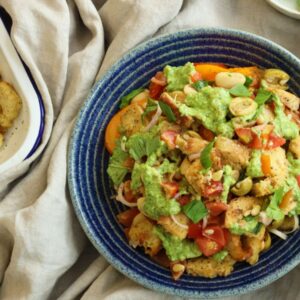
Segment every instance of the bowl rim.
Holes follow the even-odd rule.
[[[68,166],[67,170],[68,174],[68,184],[72,203],[78,220],[86,235],[97,250],[111,265],[127,277],[145,287],[160,292],[178,296],[202,298],[217,298],[221,297],[245,294],[267,286],[268,285],[286,274],[298,265],[300,261],[300,252],[296,255],[282,267],[275,272],[268,274],[262,278],[255,282],[246,283],[243,287],[235,287],[220,291],[220,290],[204,292],[205,291],[188,291],[181,288],[170,288],[163,284],[155,282],[143,277],[137,277],[134,271],[129,270],[124,266],[122,262],[116,260],[105,248],[100,240],[96,239],[90,231],[88,222],[80,209],[80,197],[78,196],[76,184],[73,174],[77,171],[73,162],[76,155],[76,148],[78,136],[80,130],[82,117],[93,101],[94,96],[103,81],[112,75],[117,70],[124,60],[128,59],[146,47],[169,38],[183,35],[204,34],[226,34],[235,37],[243,37],[252,42],[258,42],[274,49],[284,55],[291,64],[300,66],[300,60],[293,54],[280,45],[261,36],[248,32],[240,30],[214,27],[207,27],[203,28],[195,28],[182,30],[170,33],[163,34],[141,43],[135,47],[129,50],[116,60],[112,65],[99,80],[97,80],[87,96],[78,113],[74,123],[68,147],[68,156],[67,158]]]

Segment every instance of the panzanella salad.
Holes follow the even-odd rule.
[[[140,88],[121,98],[120,111],[111,119],[106,131],[105,142],[107,150],[112,154],[109,161],[108,173],[116,191],[116,199],[129,208],[116,217],[124,227],[129,243],[132,247],[141,247],[152,259],[169,268],[174,279],[179,279],[184,272],[191,275],[204,277],[227,276],[232,272],[236,262],[244,261],[252,265],[258,261],[260,253],[271,247],[273,234],[285,240],[288,234],[298,229],[298,215],[300,211],[300,175],[299,98],[288,90],[289,75],[278,69],[262,70],[254,66],[237,68],[230,68],[221,64],[188,63],[182,66],[167,66],[152,78],[148,88]]]

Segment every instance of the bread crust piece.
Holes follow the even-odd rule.
[[[243,220],[244,216],[251,213],[252,209],[256,207],[260,208],[263,203],[263,200],[255,197],[246,196],[242,196],[242,197],[235,198],[230,201],[228,205],[228,208],[225,215],[225,227],[230,229],[233,226],[239,224],[242,226],[244,221]]]
[[[234,169],[239,171],[240,170],[247,167],[250,157],[250,149],[236,141],[225,137],[219,136],[218,136],[215,143],[215,148],[219,150],[220,156],[221,154],[222,165],[229,165]]]
[[[161,248],[161,241],[154,232],[154,225],[147,217],[140,213],[135,217],[129,230],[128,235],[130,245],[135,248],[139,246],[144,248],[146,254],[153,256],[159,252]]]
[[[185,239],[188,233],[188,226],[187,226],[189,222],[188,218],[182,213],[180,213],[174,216],[175,219],[176,217],[177,222],[181,224],[186,225],[186,228],[180,226],[173,221],[171,217],[167,216],[160,217],[158,221],[158,225],[159,224],[169,233],[175,236],[176,236],[182,240]]]
[[[120,131],[124,133],[126,136],[130,136],[134,134],[135,133],[139,132],[143,125],[142,122],[142,115],[144,111],[143,110],[141,106],[136,103],[132,103],[134,104],[131,104],[131,109],[128,109],[121,118]]]
[[[204,257],[188,260],[187,263],[186,270],[188,274],[195,276],[200,276],[209,278],[213,278],[218,276],[222,276],[226,277],[227,276],[233,271],[233,267],[236,261],[232,259],[230,255],[227,255],[227,257],[223,259],[225,260],[219,262],[215,260],[212,258],[204,258]]]

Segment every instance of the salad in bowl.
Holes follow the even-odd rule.
[[[288,90],[289,75],[280,69],[261,69],[255,66],[232,68],[222,64],[188,62],[181,66],[166,66],[152,78],[148,87],[134,90],[121,99],[120,109],[107,126],[105,136],[105,146],[111,154],[107,171],[116,191],[115,199],[129,208],[117,216],[132,247],[141,247],[153,260],[170,269],[173,278],[177,280],[185,272],[191,275],[206,277],[227,276],[233,272],[235,263],[244,261],[252,265],[258,261],[260,253],[271,247],[273,234],[287,240],[289,234],[299,228],[298,215],[300,211],[300,142],[299,129],[300,121],[298,112],[300,99]]]

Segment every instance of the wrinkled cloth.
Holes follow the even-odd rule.
[[[0,0],[0,4],[9,14],[13,21],[11,36],[14,45],[31,72],[43,99],[46,113],[45,118],[45,129],[42,142],[34,155],[15,168],[0,176],[0,300],[21,299],[145,299],[180,299],[149,290],[131,281],[110,266],[101,255],[96,252],[85,236],[76,218],[71,204],[67,183],[67,150],[74,119],[92,86],[118,58],[128,50],[151,37],[184,29],[202,27],[223,27],[240,29],[261,35],[278,43],[300,57],[300,21],[285,16],[279,13],[262,0],[243,1],[229,0],[70,0]],[[227,299],[300,299],[300,292],[297,281],[300,276],[300,266],[295,269],[272,285],[247,295]]]

